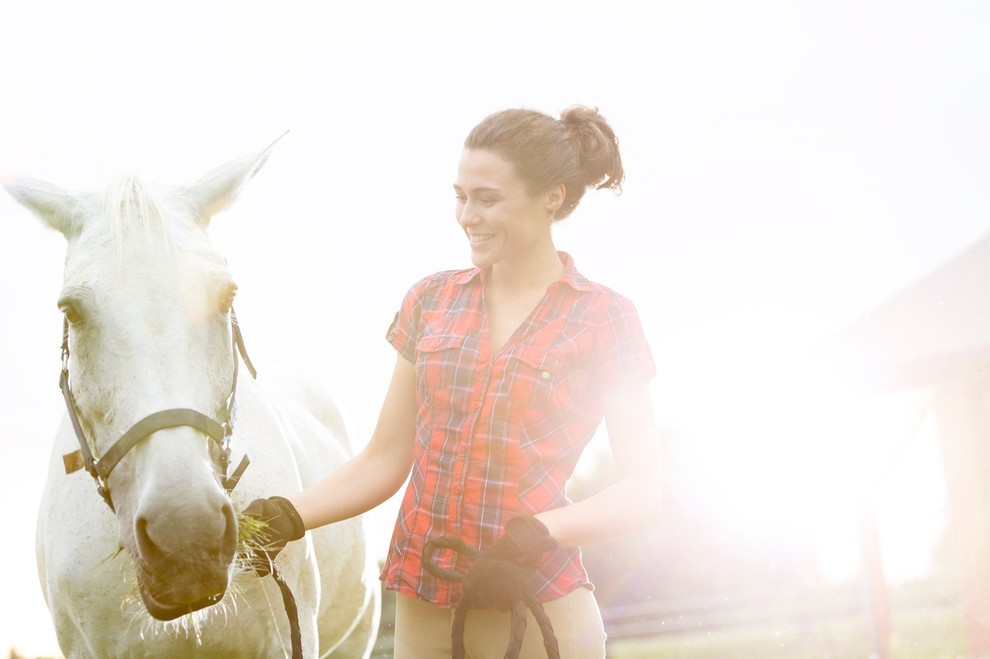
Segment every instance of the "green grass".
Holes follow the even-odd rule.
[[[734,628],[693,633],[670,634],[661,638],[619,641],[610,645],[609,659],[864,659],[872,654],[871,641],[864,620],[849,618],[801,629],[788,625],[777,628]],[[924,612],[895,614],[890,645],[890,659],[959,659],[967,656],[961,615],[957,609],[940,609]]]

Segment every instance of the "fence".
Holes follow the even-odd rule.
[[[670,637],[731,628],[756,628],[774,625],[806,630],[820,629],[842,620],[860,620],[864,628],[870,627],[871,620],[865,594],[851,587],[827,589],[795,589],[785,592],[731,594],[641,603],[603,608],[602,613],[610,641],[640,638]],[[960,606],[958,587],[944,582],[902,587],[889,591],[890,610],[903,614],[928,610],[941,610]]]
[[[861,618],[864,626],[869,624],[863,596],[853,588],[839,589],[794,589],[787,592],[727,594],[646,602],[602,608],[602,615],[610,642],[636,638],[657,638],[731,628],[754,627],[773,624],[809,628],[821,626],[840,619]],[[959,606],[958,588],[947,582],[899,588],[891,592],[891,607],[899,612]],[[384,590],[382,624],[373,657],[382,659],[393,656],[394,593]]]

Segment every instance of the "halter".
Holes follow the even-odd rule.
[[[219,422],[195,410],[184,408],[177,408],[152,413],[131,426],[100,458],[95,458],[82,428],[76,403],[69,384],[69,361],[68,320],[63,319],[63,339],[61,349],[62,368],[60,378],[60,386],[71,423],[80,446],[78,450],[62,456],[67,475],[83,468],[97,481],[97,490],[112,511],[114,507],[109,490],[108,479],[113,469],[134,446],[156,431],[168,428],[187,426],[200,430],[215,444],[219,451],[216,461],[222,486],[229,494],[235,486],[250,462],[246,454],[231,476],[226,476],[231,452],[229,446],[235,409],[235,399],[240,357],[254,379],[258,375],[247,354],[234,310],[230,309],[233,365],[231,391],[226,402],[226,420]],[[296,603],[290,589],[273,562],[272,575],[281,592],[289,623],[293,659],[301,659],[301,636]]]
[[[205,434],[218,447],[218,454],[215,459],[220,475],[220,483],[228,493],[235,487],[250,461],[245,455],[231,476],[227,476],[231,451],[229,445],[233,430],[232,425],[235,409],[235,398],[238,375],[239,354],[253,378],[258,376],[247,354],[235,313],[231,308],[230,315],[232,338],[233,372],[231,390],[226,402],[226,417],[221,423],[193,409],[177,408],[154,412],[135,423],[99,458],[95,457],[81,425],[78,409],[69,384],[69,326],[67,318],[63,320],[63,339],[61,347],[62,366],[59,384],[80,449],[62,456],[67,475],[83,468],[97,481],[97,490],[113,512],[114,508],[109,490],[108,480],[113,469],[128,452],[142,440],[158,430],[185,426],[194,428]]]

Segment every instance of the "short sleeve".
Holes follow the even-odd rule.
[[[632,302],[614,293],[602,322],[599,326],[596,341],[595,375],[600,390],[607,390],[628,381],[652,379],[656,374],[655,363],[637,311]]]
[[[402,301],[400,307],[386,333],[386,339],[401,355],[414,364],[416,360],[416,346],[423,332],[422,320],[424,312],[428,312],[436,306],[441,297],[444,284],[450,276],[450,272],[440,272],[426,277],[414,284],[407,292]]]
[[[421,284],[417,284],[406,293],[400,307],[386,333],[386,339],[396,350],[400,354],[411,362],[415,362],[416,328],[420,314],[419,304]]]

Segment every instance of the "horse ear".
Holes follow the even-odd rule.
[[[11,181],[5,181],[4,186],[16,200],[43,220],[47,225],[68,237],[73,233],[76,227],[77,211],[80,197],[54,184],[34,179],[24,178]]]
[[[276,145],[286,133],[281,136],[260,152],[250,154],[240,157],[210,171],[185,190],[198,221],[205,227],[213,216],[227,208],[235,202],[244,186],[263,166]]]

